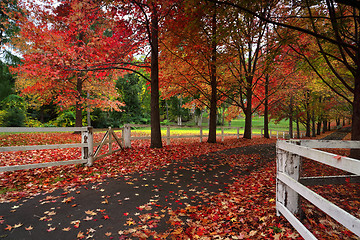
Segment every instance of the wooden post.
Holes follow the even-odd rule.
[[[277,140],[279,137],[279,133],[280,132],[276,131],[277,135]]]
[[[202,126],[200,126],[200,143],[202,143],[203,139],[203,135]]]
[[[261,137],[263,137],[263,130],[265,129],[261,129]]]
[[[170,128],[171,127],[167,126],[167,145],[170,145]]]
[[[237,139],[239,139],[239,134],[240,136],[239,132],[239,129],[241,128],[237,127]]]
[[[272,130],[270,130],[270,136],[269,136],[271,139],[272,135]]]
[[[81,155],[82,159],[88,159],[88,148],[89,150],[88,146],[86,147],[82,147]],[[82,131],[81,133],[82,137],[81,140],[82,138],[82,143],[88,143],[88,138],[89,132],[87,131]]]
[[[300,167],[301,157],[297,155],[293,154],[289,152],[286,152],[277,148],[277,171],[285,174],[289,176],[298,182],[300,175]],[[276,193],[277,202],[282,204],[287,207],[290,212],[294,214],[300,213],[300,201],[299,194],[283,183],[277,179],[276,188],[277,188]],[[279,215],[278,209],[276,214]]]
[[[124,125],[123,133],[124,145],[125,148],[131,148],[131,128],[128,124]]]
[[[221,139],[223,143],[224,140],[224,127],[221,127]]]
[[[108,135],[109,139],[109,151],[107,152],[111,153],[112,151],[112,135],[113,131],[111,127],[110,126],[108,132],[109,130],[109,137]]]
[[[86,164],[88,166],[92,166],[93,164],[93,128],[91,127],[87,127],[87,131],[82,131],[82,143],[87,143],[87,147],[82,147],[81,156],[82,154],[82,159],[86,159],[88,160]]]
[[[285,132],[283,132],[283,139],[285,139]]]

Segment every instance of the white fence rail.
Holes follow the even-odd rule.
[[[16,165],[6,166],[0,167],[0,172],[12,171],[46,167],[66,165],[73,164],[82,164],[87,163],[88,165],[91,158],[91,147],[93,142],[92,129],[91,127],[63,127],[59,128],[49,127],[33,128],[13,127],[5,128],[1,127],[0,132],[10,133],[19,132],[81,132],[81,143],[67,144],[45,145],[18,146],[0,147],[0,152],[19,151],[38,150],[51,149],[74,148],[81,148],[81,159],[72,160],[64,161],[51,162],[31,164],[21,165]]]
[[[351,182],[360,182],[360,160],[353,159],[322,151],[312,148],[360,148],[360,141],[339,141],[317,140],[290,140],[292,141],[279,140],[277,143],[277,180],[276,207],[278,215],[282,214],[305,239],[317,239],[295,216],[300,210],[300,195],[316,206],[355,234],[360,237],[360,220],[319,195],[306,187],[305,185],[311,185],[334,184],[338,184],[345,183],[345,179],[351,179]],[[301,160],[301,156],[348,172],[355,175],[338,176],[300,178]]]

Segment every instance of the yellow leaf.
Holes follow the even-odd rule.
[[[30,225],[29,227],[25,227],[25,230],[29,231],[33,229],[34,228]]]
[[[80,231],[77,235],[78,236],[76,237],[81,239],[85,237],[84,233]]]
[[[16,224],[12,227],[14,228],[18,228],[22,226],[24,224],[21,223],[17,223],[19,224]]]
[[[86,214],[94,216],[98,214],[97,213],[91,210],[88,210],[84,212],[86,213]]]

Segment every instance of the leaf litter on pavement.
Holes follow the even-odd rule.
[[[1,210],[0,219],[0,238],[33,237],[40,234],[57,239],[188,239],[302,239],[283,217],[277,217],[275,207],[275,181],[276,171],[273,140],[256,138],[252,140],[227,139],[223,142],[215,144],[199,143],[195,141],[176,142],[161,149],[150,149],[147,144],[134,142],[132,148],[97,161],[92,168],[75,165],[14,172],[1,174],[1,200],[8,211]],[[321,239],[359,239],[307,202],[303,201],[304,223],[313,233]],[[359,185],[349,184],[335,188],[331,186],[312,187],[315,191],[326,194],[339,202],[347,192],[348,196],[342,205],[352,214],[359,217]],[[303,167],[312,175],[317,168],[305,162]]]

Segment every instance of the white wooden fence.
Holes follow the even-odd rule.
[[[102,140],[98,143],[94,143],[93,134],[94,131],[104,131],[102,130],[95,130],[91,127],[59,127],[61,128],[48,127],[30,128],[14,127],[4,128],[0,128],[0,132],[10,133],[21,132],[81,132],[81,143],[46,145],[13,146],[0,147],[0,152],[23,151],[36,150],[53,149],[76,148],[81,148],[81,159],[62,161],[51,162],[31,164],[21,165],[16,165],[6,166],[0,167],[0,172],[1,172],[30,169],[73,164],[86,164],[87,166],[91,166],[95,160],[96,160],[109,155],[122,149],[121,142],[115,133],[113,129],[109,128],[105,134]],[[104,154],[100,155],[100,149],[106,144],[108,144],[108,152]],[[113,142],[117,143],[120,147],[119,149],[113,150],[112,145]],[[98,148],[94,151],[94,147]]]
[[[341,157],[334,154],[318,150],[313,148],[360,148],[360,141],[342,141],[320,140],[279,140],[277,143],[277,160],[276,207],[278,215],[282,214],[305,239],[317,239],[295,216],[300,210],[299,195],[300,195],[316,206],[355,234],[360,237],[360,220],[309,189],[304,185],[342,184],[346,179],[350,179],[350,182],[360,182],[360,160],[345,157]],[[354,175],[340,176],[316,177],[300,178],[301,161],[301,156],[348,172]]]

